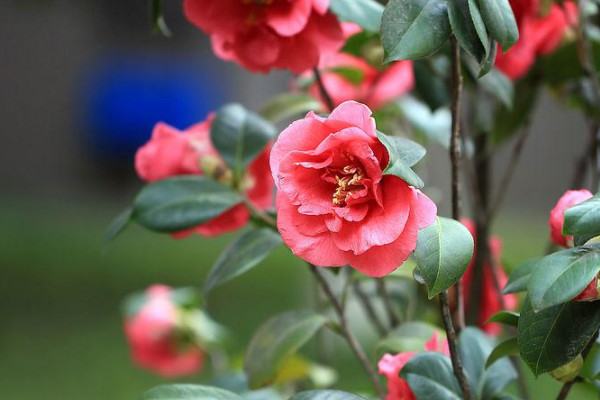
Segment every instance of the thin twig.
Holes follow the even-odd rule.
[[[387,335],[387,329],[380,319],[369,298],[362,288],[359,281],[354,281],[353,286],[354,290],[367,316],[373,325],[379,336],[383,337]]]
[[[385,307],[388,316],[389,324],[392,329],[398,327],[400,324],[401,318],[397,314],[394,308],[390,298],[384,278],[376,280],[378,292],[380,297],[381,297]]]
[[[332,304],[338,317],[341,332],[353,352],[370,378],[377,394],[382,399],[384,399],[384,392],[379,378],[364,351],[349,327],[343,307],[338,300],[328,282],[315,265],[309,264],[310,269],[325,294]]]
[[[314,74],[321,96],[326,104],[330,112],[331,111],[335,108],[335,105],[323,82],[322,76],[318,68],[314,67],[313,70]]]

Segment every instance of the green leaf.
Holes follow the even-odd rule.
[[[584,290],[600,271],[600,247],[592,246],[582,246],[561,251],[545,257],[538,261],[528,281],[528,292],[532,306],[536,311],[563,303],[571,300]]]
[[[471,8],[477,6],[473,0],[448,0],[448,14],[452,30],[462,48],[467,51],[481,63],[485,58],[489,51],[489,47],[485,48],[488,44],[487,33],[485,33],[487,41],[483,42],[475,25],[475,20],[471,14]],[[483,25],[483,32],[485,32],[485,25]],[[477,13],[480,11],[477,8]],[[477,14],[481,18],[480,14]]]
[[[167,385],[162,385],[148,391],[142,395],[141,400],[243,400],[240,396],[232,392],[218,388],[191,384],[171,384]]]
[[[275,381],[280,370],[287,360],[315,334],[328,321],[324,316],[308,311],[289,312],[273,317],[260,327],[252,339],[246,353],[244,364],[244,369],[247,375],[250,387],[254,389],[266,386]]]
[[[282,244],[281,236],[270,228],[259,228],[250,230],[241,236],[228,247],[221,255],[215,263],[209,274],[204,286],[204,292],[207,293],[215,287],[227,282],[248,271],[263,260],[275,249]]]
[[[455,378],[449,358],[440,353],[432,352],[424,352],[413,357],[403,368],[400,373],[400,376],[407,381],[417,399],[454,400],[463,400],[462,392]]]
[[[492,142],[496,145],[501,144],[518,132],[520,128],[528,122],[532,111],[537,102],[540,86],[536,81],[528,80],[520,80],[517,84],[514,90],[515,95],[512,103],[512,107],[504,106],[495,113],[494,126],[492,130]]]
[[[497,54],[497,41],[491,40],[488,45],[490,49],[487,56],[481,63],[479,72],[477,76],[478,78],[482,78],[492,71],[496,60]],[[512,99],[511,97],[509,106],[509,109],[512,104]],[[469,0],[472,2],[475,0]]]
[[[150,0],[150,12],[152,28],[154,33],[159,33],[166,37],[170,37],[172,34],[166,23],[162,10],[163,4],[163,0]]]
[[[461,332],[459,339],[459,350],[464,369],[471,387],[475,393],[476,398],[483,400],[491,400],[507,386],[517,377],[516,372],[508,360],[503,360],[499,361],[489,368],[486,369],[486,362],[493,350],[493,340],[477,328],[468,327]]]
[[[313,390],[299,393],[291,397],[289,400],[367,400],[362,397],[350,393],[334,390]]]
[[[474,246],[473,238],[466,227],[458,221],[452,219],[437,217],[436,222],[419,232],[415,255],[418,270],[428,286],[428,295],[430,299],[452,286],[463,276],[473,256]]]
[[[379,32],[384,8],[383,6],[374,0],[330,0],[330,10],[342,21],[355,23],[365,30],[372,32]]]
[[[130,222],[132,217],[133,209],[130,207],[128,207],[115,217],[113,221],[109,225],[105,233],[104,238],[104,242],[108,243],[115,239],[119,235],[123,232]]]
[[[285,93],[274,98],[265,104],[261,109],[260,113],[263,117],[272,122],[275,123],[305,114],[310,111],[320,112],[323,108],[322,104],[316,99],[306,93]]]
[[[419,133],[423,135],[429,140],[433,141],[446,148],[449,146],[451,134],[451,125],[452,119],[450,110],[446,108],[440,108],[434,112],[424,103],[409,95],[405,95],[398,99],[395,103],[399,108],[403,116]]]
[[[345,67],[339,66],[341,67],[336,67],[326,70],[329,71],[340,76],[347,81],[355,85],[359,85],[364,81],[365,77],[365,72],[358,68],[349,67]]]
[[[144,187],[134,201],[132,219],[148,229],[160,232],[174,232],[196,226],[216,217],[228,209],[241,202],[241,198],[233,190],[210,179],[199,176],[183,176],[159,181]]]
[[[491,69],[485,76],[481,76],[478,80],[478,82],[484,90],[502,102],[503,105],[508,109],[512,109],[515,94],[513,82],[505,75],[497,69]],[[472,67],[474,76],[480,75],[480,73],[475,71],[475,67]]]
[[[487,323],[500,323],[505,325],[517,327],[519,320],[519,313],[511,311],[500,311],[495,314],[487,320]]]
[[[509,356],[518,355],[519,353],[518,345],[518,341],[516,337],[513,337],[501,342],[498,346],[497,345],[489,356],[486,363],[486,368],[487,368],[502,358]]]
[[[389,162],[384,171],[385,174],[398,176],[409,184],[417,188],[422,188],[424,184],[420,177],[410,168],[425,155],[426,150],[417,143],[404,138],[390,136],[378,131],[377,134],[378,138],[388,151],[389,155]]]
[[[537,263],[542,258],[535,258],[517,266],[515,270],[511,273],[506,285],[503,291],[503,294],[516,293],[528,290],[527,289],[527,286],[530,276],[534,269]]]
[[[451,34],[451,29],[448,17],[446,1],[441,0],[390,0],[385,9],[383,15],[381,33],[385,56],[385,63],[397,60],[414,60],[427,57],[437,52],[444,44]]]
[[[233,103],[222,107],[217,113],[212,125],[210,134],[212,142],[218,152],[227,165],[232,169],[235,177],[240,177],[245,170],[248,164],[251,162],[262,152],[269,141],[275,138],[276,134],[276,129],[272,124],[256,114],[245,109],[242,105]]]
[[[598,193],[591,198],[566,210],[564,214],[563,235],[580,235],[584,234],[596,236],[600,234],[600,193]]]
[[[451,102],[451,96],[448,84],[450,78],[444,74],[438,74],[431,61],[440,59],[439,64],[446,64],[442,66],[446,70],[450,70],[450,66],[446,58],[440,57],[435,57],[437,58],[413,62],[413,66],[415,77],[415,82],[416,92],[419,96],[429,106],[432,111],[438,110],[440,108],[449,106]]]
[[[519,32],[514,15],[508,0],[478,0],[478,3],[481,15],[491,37],[497,41],[501,46],[504,52],[508,51],[519,39]]]
[[[417,321],[412,321],[401,324],[401,326],[393,331],[377,343],[377,352],[381,353],[385,352],[396,353],[422,351],[426,342],[430,340],[432,336],[437,333],[443,338],[443,333],[436,326]]]
[[[526,297],[521,311],[517,335],[521,357],[526,363],[536,377],[542,374],[553,370],[573,360],[585,347],[600,326],[600,302],[570,302],[545,309],[535,313],[530,301]]]
[[[490,50],[494,50],[496,47],[496,43],[491,41],[486,28],[485,23],[481,14],[477,0],[468,0],[468,5],[469,11],[477,34],[484,49],[486,55],[490,55]]]

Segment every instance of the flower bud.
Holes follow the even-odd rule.
[[[559,381],[564,383],[569,382],[575,379],[579,375],[584,363],[584,359],[580,353],[577,357],[568,363],[550,372],[550,375],[555,379]]]
[[[600,299],[600,283],[597,276],[595,277],[583,291],[572,300],[576,301],[583,302],[595,301]]]

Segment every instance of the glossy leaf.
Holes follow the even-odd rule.
[[[592,246],[585,246],[563,250],[545,257],[537,262],[528,282],[528,293],[533,307],[536,311],[569,301],[583,291],[600,271],[600,247]]]
[[[218,216],[228,209],[241,202],[240,196],[231,189],[213,180],[200,176],[183,176],[155,182],[145,187],[134,200],[132,219],[148,229],[160,232],[175,232],[201,224]]]
[[[213,387],[189,384],[171,384],[169,385],[162,385],[148,391],[142,395],[141,400],[243,400],[240,396],[232,392],[225,390]]]
[[[497,345],[489,356],[486,363],[486,368],[487,368],[502,358],[509,356],[518,355],[519,353],[518,345],[518,341],[516,337],[513,337],[501,342],[498,346]]]
[[[263,117],[275,123],[305,114],[310,111],[320,112],[324,108],[318,100],[306,93],[286,93],[272,99],[263,106],[260,113]]]
[[[503,291],[503,294],[517,293],[527,290],[527,286],[530,276],[534,269],[537,263],[542,258],[535,258],[517,266],[515,270],[511,273],[506,285]]]
[[[463,400],[462,392],[455,378],[449,358],[440,353],[432,352],[426,352],[417,355],[410,359],[401,371],[400,376],[407,381],[417,399],[456,400]]]
[[[260,327],[252,339],[247,350],[244,363],[244,369],[248,378],[249,386],[254,389],[266,386],[273,382],[277,379],[278,373],[286,361],[291,356],[311,338],[328,320],[323,316],[310,311],[298,311],[296,312],[289,312],[273,317]]]
[[[218,258],[208,276],[204,286],[205,293],[208,293],[213,288],[231,280],[240,275],[248,271],[263,260],[274,250],[282,244],[281,236],[271,228],[261,228],[257,229],[253,229],[245,233],[233,242]]]
[[[585,347],[600,326],[600,302],[571,302],[555,306],[535,312],[528,297],[524,302],[520,315],[517,337],[521,356],[536,377],[542,374],[553,370],[573,360]]]
[[[566,210],[564,214],[563,235],[578,235],[587,234],[597,236],[595,235],[600,235],[600,192],[591,198]]]
[[[275,138],[276,134],[276,129],[272,124],[256,114],[245,109],[242,105],[233,103],[222,107],[217,113],[212,124],[210,134],[213,145],[227,165],[233,170],[235,176],[239,178],[249,163],[253,161],[265,148],[268,142]]]
[[[497,42],[491,39],[488,45],[490,49],[488,53],[486,58],[481,62],[479,72],[477,76],[478,78],[482,78],[491,72],[495,63],[497,55]],[[474,2],[476,0],[470,0],[470,2]],[[512,98],[510,103],[512,106]]]
[[[389,155],[389,162],[383,173],[400,177],[409,184],[417,188],[422,188],[424,184],[420,177],[410,168],[425,155],[426,150],[420,145],[408,139],[390,136],[378,131],[377,134],[378,138],[388,151]]]
[[[330,10],[342,21],[355,23],[365,30],[372,32],[379,32],[384,8],[383,6],[374,0],[330,0]]]
[[[486,323],[499,323],[510,326],[517,327],[519,320],[519,313],[510,311],[500,311],[488,319]]]
[[[504,52],[508,51],[519,39],[519,32],[513,12],[508,0],[477,0],[482,18],[486,26],[491,37],[498,41]]]
[[[444,44],[451,34],[451,29],[447,12],[447,3],[442,0],[390,0],[387,5],[383,14],[381,33],[385,56],[385,63],[397,60],[414,60],[427,57],[437,52]]]
[[[452,219],[437,217],[436,222],[419,232],[415,255],[419,272],[427,284],[428,290],[428,295],[430,299],[453,285],[462,277],[468,266],[473,255],[474,245],[473,238],[466,227],[459,222]]]
[[[350,393],[334,390],[313,390],[299,393],[291,397],[289,400],[365,400],[364,398]]]
[[[486,41],[482,42],[478,31],[475,25],[473,16],[471,14],[471,8],[477,8],[478,13],[477,4],[472,0],[473,5],[470,5],[470,0],[448,0],[448,13],[452,31],[456,37],[461,47],[467,51],[480,62],[484,60],[489,50],[488,43],[487,33],[485,33],[486,37]],[[482,32],[486,32],[484,24]],[[480,19],[478,22],[484,23]],[[477,14],[481,18],[480,14]]]

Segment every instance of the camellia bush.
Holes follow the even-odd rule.
[[[597,343],[600,324],[600,195],[593,193],[600,181],[600,83],[598,76],[600,33],[597,1],[485,0],[389,0],[383,5],[373,0],[184,0],[182,12],[200,34],[209,35],[215,56],[258,74],[280,69],[292,71],[292,89],[251,110],[240,104],[226,104],[183,132],[159,121],[147,143],[135,154],[135,169],[146,185],[107,231],[112,239],[131,223],[179,239],[242,231],[215,262],[201,290],[155,285],[128,298],[124,306],[124,327],[135,363],[168,378],[193,375],[209,364],[219,371],[212,383],[163,385],[142,394],[142,400],[365,400],[481,400],[530,399],[521,365],[526,365],[536,377],[547,373],[564,384],[555,399],[566,399],[574,384],[600,388],[600,348]],[[518,265],[508,277],[502,262],[502,240],[490,233],[529,134],[532,113],[543,90],[583,115],[589,129],[581,134],[589,140],[573,170],[573,180],[549,214],[550,235],[546,253]],[[306,264],[327,303],[314,309],[283,310],[259,326],[244,355],[243,374],[225,374],[236,369],[226,362],[227,330],[209,317],[200,298],[253,268],[283,245]],[[356,394],[335,390],[334,365],[325,367],[298,355],[298,349],[326,329],[343,339],[372,384],[371,390]],[[435,198],[453,211],[440,216],[425,179],[426,147],[442,145],[447,149],[452,168],[442,172],[451,183],[451,192]],[[364,323],[380,336],[376,351],[367,351],[350,325],[349,297],[364,311]],[[505,147],[512,148],[510,163],[497,185],[492,184],[493,156]],[[169,34],[158,0],[150,3],[156,29]],[[505,393],[510,386],[519,389],[517,397]]]

